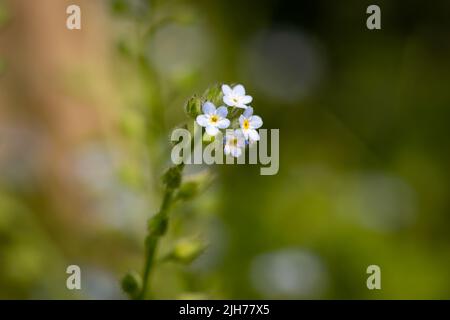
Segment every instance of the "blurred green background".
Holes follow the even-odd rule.
[[[174,207],[168,236],[163,239],[160,256],[181,239],[204,241],[209,245],[203,255],[188,266],[169,262],[159,264],[152,276],[151,290],[154,298],[349,299],[450,299],[450,179],[449,175],[450,97],[450,1],[375,1],[381,8],[382,30],[371,31],[366,28],[366,9],[373,1],[287,1],[75,0],[0,0],[0,299],[125,299],[118,281],[129,268],[141,271],[146,220],[157,210],[161,200],[161,174],[170,163],[170,130],[187,119],[182,108],[188,98],[216,83],[242,83],[254,99],[252,105],[264,121],[264,128],[280,128],[280,170],[276,176],[260,176],[258,165],[217,166],[209,169],[217,175],[212,187],[192,201]],[[66,266],[74,264],[82,267],[82,290],[66,290]],[[67,5],[78,4],[82,11],[82,30],[66,30]],[[366,267],[372,264],[380,265],[382,290],[366,289]],[[205,168],[187,167],[187,175]]]

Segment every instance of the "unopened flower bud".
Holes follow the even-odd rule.
[[[174,189],[178,188],[181,183],[182,178],[182,174],[183,164],[173,166],[168,169],[164,174],[162,178],[168,189]]]
[[[201,100],[195,95],[192,97],[187,101],[185,109],[188,116],[194,119],[200,114],[201,114]]]
[[[128,294],[131,298],[136,298],[139,293],[142,287],[142,281],[140,276],[134,271],[129,271],[122,279],[121,285],[124,292]]]
[[[205,245],[198,240],[182,240],[176,244],[173,250],[169,256],[172,260],[186,264],[191,262],[201,254],[205,249]]]
[[[185,201],[190,200],[194,198],[199,194],[203,192],[211,183],[213,179],[213,177],[208,169],[201,172],[187,177],[181,185],[176,195],[176,199]]]

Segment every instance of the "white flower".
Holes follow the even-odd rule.
[[[249,106],[239,118],[239,121],[242,132],[246,140],[250,140],[251,143],[255,142],[260,140],[260,137],[258,133],[257,129],[261,127],[263,123],[262,119],[259,116],[253,115],[253,108]]]
[[[230,121],[226,118],[228,111],[226,107],[222,106],[216,109],[215,105],[210,102],[204,102],[202,109],[204,114],[197,116],[196,121],[199,125],[206,128],[206,133],[211,136],[215,136],[219,131],[219,129],[225,129],[230,125]]]
[[[227,132],[227,134],[225,138],[225,142],[224,153],[227,155],[231,154],[232,156],[237,158],[238,157],[242,154],[242,149],[245,148],[245,138],[241,130],[237,129],[232,132]]]
[[[239,84],[232,88],[226,84],[222,85],[222,91],[224,95],[223,100],[224,103],[229,106],[241,108],[245,109],[248,107],[247,104],[251,103],[253,99],[250,95],[245,95],[245,88],[241,85]]]

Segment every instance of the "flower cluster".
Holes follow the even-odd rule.
[[[227,132],[224,141],[225,142],[224,153],[235,157],[239,157],[246,145],[259,141],[260,137],[257,129],[261,127],[263,123],[261,117],[253,114],[253,108],[249,106],[253,99],[250,95],[246,95],[245,88],[239,84],[232,88],[227,84],[222,85],[223,103],[227,106],[221,106],[217,108],[212,102],[206,101],[202,107],[203,114],[197,116],[196,121],[200,126],[205,127],[206,133],[211,136],[216,136],[220,131],[220,129],[226,129],[230,127],[233,118],[238,115],[239,109],[244,109],[243,113],[239,115],[239,128],[230,128]],[[228,107],[232,107],[230,120],[227,118],[228,114]]]

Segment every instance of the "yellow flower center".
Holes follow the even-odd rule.
[[[243,122],[243,128],[245,129],[249,129],[250,128],[250,124],[248,120],[246,118]]]
[[[237,138],[233,138],[232,140],[232,144],[233,146],[237,146],[238,142],[238,139]]]
[[[218,117],[215,115],[213,115],[210,120],[212,123],[217,123],[218,121]]]

